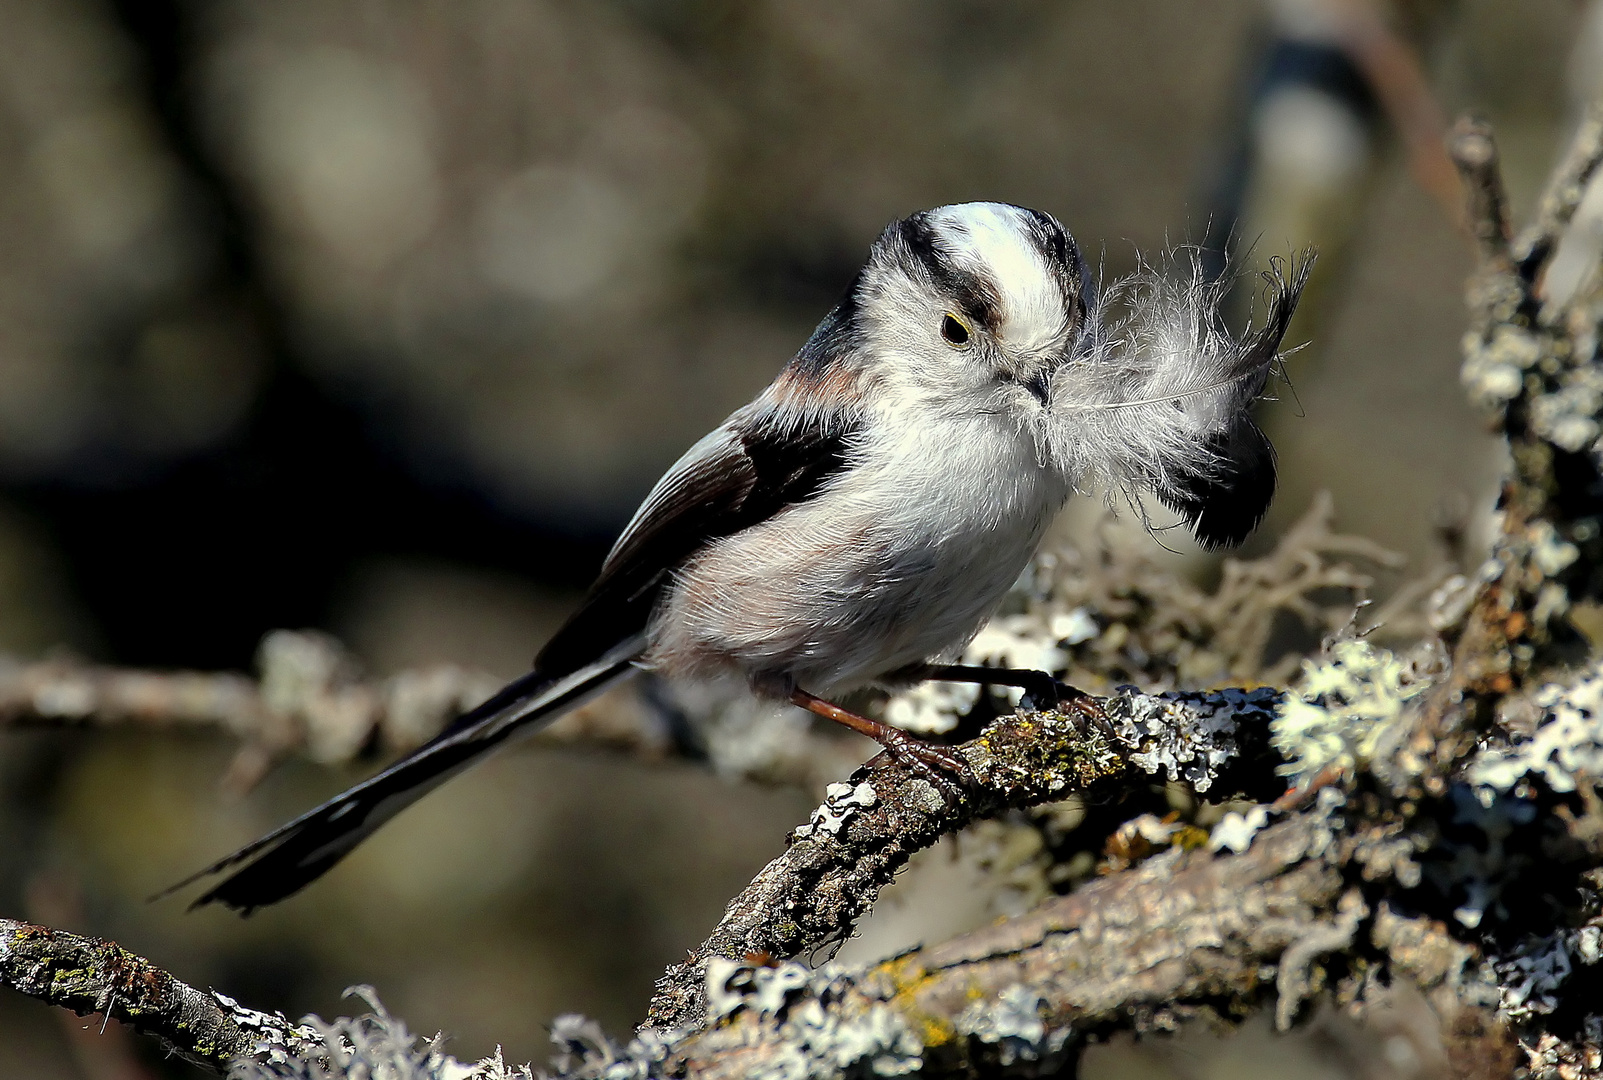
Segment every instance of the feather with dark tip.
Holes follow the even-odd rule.
[[[1277,481],[1276,453],[1268,437],[1249,416],[1240,421],[1228,435],[1213,436],[1209,450],[1216,464],[1210,471],[1179,479],[1158,494],[1162,502],[1180,516],[1200,546],[1207,550],[1240,545],[1262,521],[1272,501]]]
[[[1148,490],[1180,516],[1204,549],[1240,544],[1262,521],[1276,489],[1275,449],[1249,412],[1266,385],[1314,260],[1310,251],[1289,272],[1285,261],[1275,258],[1265,274],[1269,295],[1263,326],[1237,337],[1225,327],[1221,310],[1230,281],[1207,281],[1194,251],[1188,260],[1171,252],[1157,268],[1147,265],[1108,288],[1094,311],[1083,353],[1054,376],[1050,447],[1072,477],[1134,498]]]

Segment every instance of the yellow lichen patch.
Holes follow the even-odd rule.
[[[1171,843],[1185,850],[1192,850],[1205,846],[1210,838],[1210,832],[1205,829],[1189,825],[1181,828],[1172,836]]]
[[[956,1037],[956,1030],[950,1021],[926,1012],[917,1005],[918,994],[933,981],[932,974],[914,957],[909,956],[887,960],[874,968],[865,982],[872,984],[877,979],[888,981],[891,992],[889,1002],[915,1030],[924,1047],[929,1048],[946,1044]]]

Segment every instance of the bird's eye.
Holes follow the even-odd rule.
[[[944,340],[957,348],[966,345],[970,340],[971,335],[968,326],[956,316],[950,313],[945,313],[942,319],[940,332]]]

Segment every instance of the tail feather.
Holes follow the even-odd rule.
[[[433,740],[376,775],[158,894],[156,900],[204,879],[234,869],[233,873],[199,897],[190,909],[218,902],[247,915],[254,909],[282,900],[314,881],[396,814],[507,741],[514,733],[532,731],[537,723],[551,721],[634,672],[632,649],[622,648],[570,675],[554,679],[537,670],[517,680],[457,720]]]

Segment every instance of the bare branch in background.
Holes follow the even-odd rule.
[[[503,685],[497,676],[448,664],[409,670],[381,679],[365,678],[355,660],[336,639],[320,632],[279,630],[265,636],[258,654],[259,679],[241,674],[143,670],[103,666],[64,656],[30,663],[0,658],[0,726],[71,726],[220,731],[241,742],[224,778],[224,787],[237,794],[253,788],[278,762],[297,754],[322,765],[343,765],[364,754],[388,757],[419,746]],[[752,741],[744,729],[769,719],[751,714],[695,734],[712,745],[687,745],[664,713],[627,687],[570,712],[539,731],[533,740],[544,745],[592,747],[647,761],[706,754],[720,772],[763,782],[817,789],[861,761],[867,741],[793,725],[779,738]],[[722,744],[743,739],[747,750],[736,758]],[[765,754],[750,753],[752,742],[762,741]]]
[[[1455,126],[1449,140],[1450,154],[1461,175],[1467,197],[1468,226],[1479,244],[1482,259],[1488,263],[1507,258],[1511,239],[1506,200],[1496,148],[1489,123],[1465,116]]]
[[[235,792],[252,788],[278,760],[296,753],[322,764],[342,764],[373,748],[389,753],[415,748],[440,731],[452,718],[481,701],[502,684],[494,675],[449,665],[407,671],[383,680],[363,680],[353,659],[336,640],[314,631],[277,631],[265,638],[259,653],[260,680],[234,673],[158,672],[101,666],[66,658],[0,665],[0,725],[120,727],[219,730],[242,742],[225,780]],[[595,744],[646,757],[672,754],[671,739],[643,708],[627,708],[614,700],[574,712],[541,734],[546,742]]]

